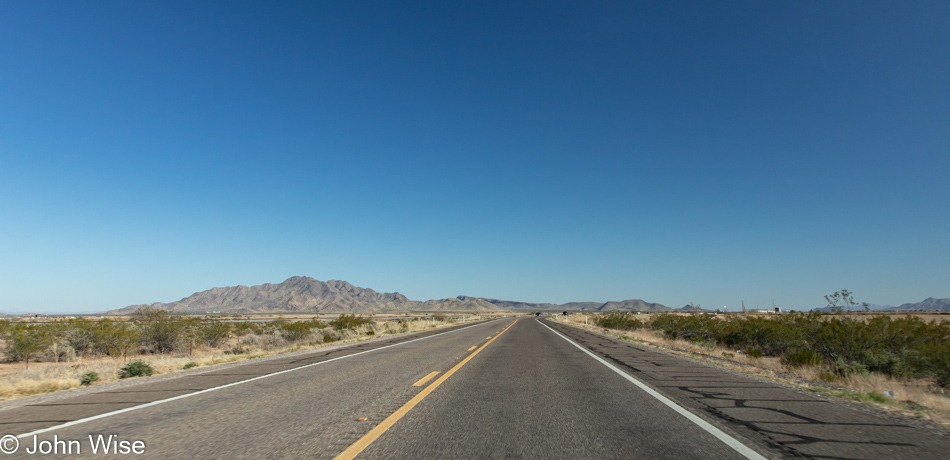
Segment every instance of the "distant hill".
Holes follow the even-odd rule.
[[[554,310],[560,308],[559,305],[547,303],[532,303],[485,298],[464,296],[459,296],[456,298],[463,301],[476,300],[480,300],[495,305],[498,309],[503,310]]]
[[[625,311],[659,312],[666,311],[670,311],[670,309],[661,304],[655,303],[648,303],[642,300],[637,299],[620,301],[611,301],[603,303],[597,302],[571,302],[563,304],[539,303],[532,303],[502,300],[486,298],[478,298],[463,296],[459,296],[458,299],[479,299],[497,306],[499,309],[515,311],[532,311],[557,310],[561,311],[565,310],[570,311],[612,311],[616,310]]]
[[[869,310],[874,311],[950,311],[950,298],[938,299],[932,297],[916,303],[907,303],[897,306],[869,304]],[[815,311],[826,312],[833,311],[830,307],[814,308]],[[852,311],[863,311],[863,307],[859,305],[852,308]]]
[[[235,313],[306,312],[313,313],[348,313],[352,312],[371,313],[383,311],[407,311],[417,304],[399,293],[379,293],[371,289],[360,288],[343,281],[333,280],[322,282],[309,277],[294,276],[279,284],[267,284],[252,286],[237,286],[216,288],[196,293],[178,301],[166,304],[156,303],[149,306],[172,311],[194,313],[203,313],[212,311]],[[146,305],[134,305],[108,313],[127,314]]]
[[[911,311],[915,310],[930,311],[950,311],[950,298],[936,299],[931,297],[924,300],[924,301],[912,304],[909,303],[901,305],[897,307],[886,307],[885,310],[892,311]]]
[[[311,313],[315,314],[409,312],[445,312],[460,311],[471,312],[557,310],[586,311],[637,310],[646,312],[671,311],[666,306],[637,299],[603,303],[595,302],[574,302],[561,305],[518,302],[463,296],[447,299],[428,300],[423,302],[410,300],[400,293],[380,293],[371,289],[358,287],[345,281],[333,280],[324,282],[308,277],[294,276],[278,284],[266,284],[251,286],[218,287],[195,293],[176,302],[134,305],[105,313],[125,315],[145,306],[184,313],[204,313],[211,312],[248,314],[253,313]]]

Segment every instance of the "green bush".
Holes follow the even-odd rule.
[[[164,353],[172,351],[181,343],[181,339],[189,326],[189,319],[182,314],[151,307],[142,307],[133,312],[130,316],[138,327],[141,334],[142,344],[150,348],[154,352]]]
[[[823,363],[823,358],[817,353],[808,349],[797,349],[787,353],[782,357],[781,362],[786,366],[792,368],[806,366],[821,366]]]
[[[902,356],[881,348],[866,350],[861,354],[861,361],[870,372],[877,372],[898,377],[905,376],[909,373],[906,364],[905,360]]]
[[[595,320],[596,324],[601,327],[620,330],[636,330],[643,327],[643,322],[636,318],[629,312],[613,312]]]
[[[712,318],[705,315],[685,315],[667,314],[655,315],[648,327],[672,338],[679,338],[706,343],[712,341],[733,349],[746,349],[751,357],[759,353],[763,356],[782,356],[783,362],[792,367],[814,363],[826,369],[830,375],[876,372],[895,377],[931,378],[942,387],[950,387],[950,323],[926,322],[911,316],[893,320],[887,316],[876,316],[866,321],[838,316],[824,316],[816,312],[763,316],[735,316]]]
[[[92,371],[83,375],[80,380],[80,384],[84,386],[88,386],[97,381],[100,380],[98,373]]]
[[[87,318],[79,317],[54,322],[55,327],[59,330],[59,334],[63,342],[74,350],[77,355],[85,355],[92,350],[94,323]]]
[[[341,314],[338,318],[329,322],[329,325],[337,330],[354,329],[358,326],[376,324],[371,318],[365,318],[361,316]]]
[[[323,342],[326,343],[331,343],[336,341],[331,335],[327,334],[326,333],[323,337]]]
[[[283,324],[281,329],[283,337],[287,340],[293,342],[303,339],[310,335],[311,331],[311,327],[309,322],[296,322],[292,323]]]
[[[235,335],[240,337],[249,334],[249,333],[260,334],[263,332],[263,328],[257,323],[248,321],[244,321],[235,324],[233,330]]]
[[[33,356],[43,352],[52,344],[52,339],[46,326],[41,324],[35,324],[19,323],[9,326],[4,333],[4,337],[6,344],[6,350],[10,359],[18,361],[24,360],[28,369],[29,361]]]
[[[197,338],[203,343],[210,347],[216,347],[229,338],[232,328],[230,323],[220,321],[211,319],[202,322],[197,331]]]
[[[121,368],[119,372],[119,378],[123,379],[126,378],[144,376],[151,376],[155,370],[147,363],[140,360],[136,360]]]
[[[198,366],[198,364],[192,361],[187,363],[183,366],[183,369],[187,370]]]

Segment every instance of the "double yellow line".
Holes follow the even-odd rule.
[[[336,457],[335,460],[346,460],[353,459],[405,415],[414,407],[446,380],[492,342],[514,325],[518,321],[517,319],[479,348],[461,361],[405,404]]]

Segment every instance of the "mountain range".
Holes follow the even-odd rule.
[[[205,313],[209,312],[230,313],[374,313],[397,312],[445,312],[460,311],[471,312],[557,310],[580,311],[609,311],[613,310],[655,312],[672,310],[662,305],[637,299],[606,302],[572,302],[564,304],[532,303],[464,296],[454,298],[422,301],[414,301],[397,292],[389,293],[380,293],[371,289],[358,287],[345,281],[333,280],[323,282],[309,277],[294,276],[278,284],[266,284],[251,286],[218,287],[195,293],[176,302],[133,305],[105,313],[110,314],[128,314],[144,306],[185,313]]]
[[[463,301],[474,300],[481,300],[495,305],[497,310],[524,310],[528,311],[539,310],[595,311],[633,311],[652,312],[671,311],[671,309],[661,304],[655,303],[649,303],[639,299],[634,299],[619,301],[611,301],[603,303],[597,302],[571,302],[563,304],[539,303],[533,303],[513,301],[476,297],[460,296],[456,298]]]
[[[920,302],[914,303],[907,303],[897,306],[869,304],[868,309],[872,311],[950,311],[950,298],[937,299],[930,297]],[[813,310],[827,312],[832,311],[831,307],[821,307]],[[862,311],[863,307],[859,305],[852,307],[851,311]]]

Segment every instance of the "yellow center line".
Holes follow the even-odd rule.
[[[475,349],[477,346],[478,345],[470,347],[467,351],[471,351]]]
[[[434,371],[414,383],[413,386],[421,386],[430,380],[434,377],[440,373],[436,371]]]
[[[467,357],[461,361],[414,397],[399,409],[396,411],[337,456],[334,460],[349,460],[354,458],[391,427],[436,388],[440,385],[499,336],[513,326],[519,320],[516,320]]]
[[[493,337],[486,337],[486,340],[488,340],[492,338]]]

